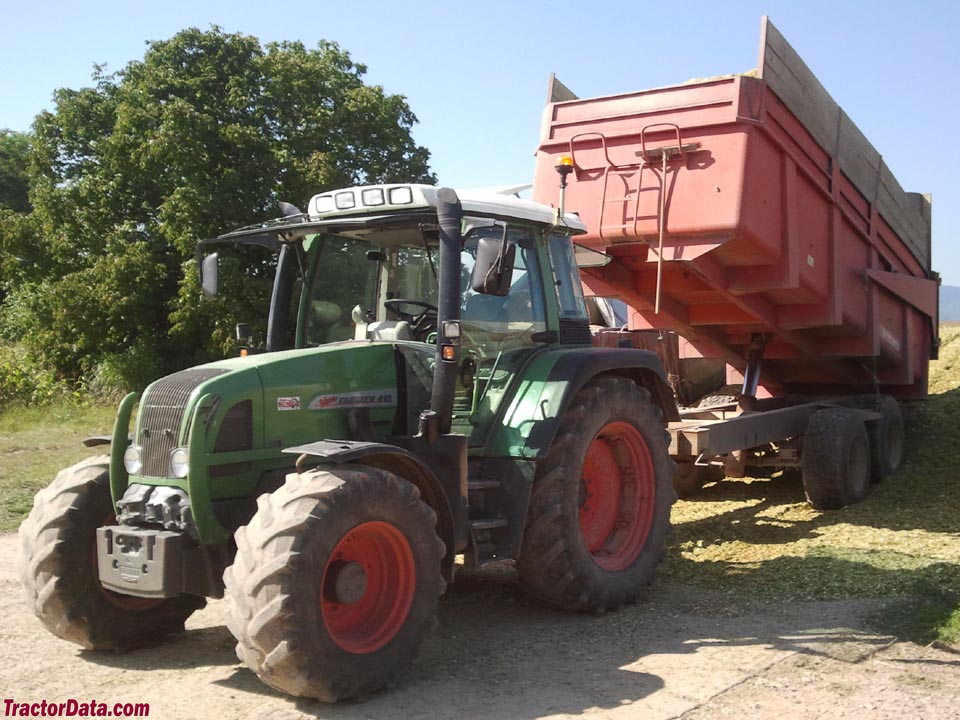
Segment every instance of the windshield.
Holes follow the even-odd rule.
[[[370,232],[314,235],[305,242],[310,264],[309,282],[302,300],[301,345],[311,346],[357,338],[379,339],[370,333],[393,333],[387,339],[429,340],[430,333],[436,330],[436,308],[438,289],[436,267],[438,250],[436,230],[419,226]],[[471,228],[465,235],[461,261],[462,313],[465,343],[482,357],[498,353],[505,349],[532,346],[531,334],[545,330],[545,310],[535,258],[534,233],[530,228],[509,226],[506,241],[517,248],[509,292],[505,297],[480,294],[471,289],[471,276],[476,259],[477,247],[480,237],[503,237],[503,224]]]
[[[304,317],[304,342],[308,345],[317,345],[354,338],[356,323],[352,317],[353,309],[358,306],[363,309],[372,307],[375,300],[378,258],[370,254],[376,249],[367,242],[337,235],[315,236],[310,244],[312,275]]]
[[[437,251],[435,230],[415,226],[372,231],[367,230],[315,235],[305,241],[310,263],[309,282],[301,302],[302,319],[300,344],[311,346],[352,339],[393,339],[426,341],[430,332],[436,329],[437,282],[435,268]],[[382,337],[371,333],[387,334],[388,329],[391,335]]]
[[[301,299],[300,347],[356,339],[397,341],[408,376],[408,392],[421,388],[410,407],[418,412],[429,402],[436,324],[438,243],[436,227],[421,225],[344,231],[311,236],[304,243],[309,263],[308,280]],[[537,257],[537,232],[535,228],[467,218],[461,257],[461,304],[463,340],[460,371],[455,390],[454,422],[478,443],[486,434],[485,425],[506,396],[511,382],[537,343],[533,337],[546,329],[545,302]],[[515,248],[512,273],[506,296],[482,295],[471,288],[480,238],[506,239]],[[478,413],[486,422],[474,424]]]

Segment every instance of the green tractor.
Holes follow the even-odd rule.
[[[279,253],[264,349],[165,376],[121,402],[112,436],[88,441],[111,444],[109,456],[93,457],[63,471],[38,496],[20,531],[22,580],[33,611],[51,631],[88,649],[123,650],[153,644],[182,629],[186,619],[210,598],[228,597],[228,622],[240,659],[266,683],[287,693],[330,701],[376,691],[410,660],[432,624],[438,600],[459,565],[515,564],[521,585],[539,599],[564,609],[600,612],[636,599],[651,580],[664,551],[674,493],[665,422],[677,413],[657,355],[643,350],[593,348],[572,238],[585,229],[578,217],[514,197],[413,185],[383,185],[345,189],[313,197],[305,214],[287,205],[283,219],[223,235],[217,242],[265,246]],[[217,255],[202,261],[202,283],[208,295],[217,291]]]

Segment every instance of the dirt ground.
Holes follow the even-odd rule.
[[[266,720],[293,718],[482,718],[486,720],[576,717],[713,720],[717,718],[922,718],[932,720],[960,718],[960,655],[946,650],[903,643],[867,630],[865,618],[882,607],[878,601],[812,602],[771,606],[678,586],[657,586],[647,601],[604,615],[573,615],[550,610],[524,597],[508,573],[464,575],[441,600],[438,628],[427,639],[418,658],[389,689],[364,701],[331,706],[282,696],[259,682],[235,657],[232,638],[224,624],[224,602],[213,602],[187,622],[187,633],[158,648],[119,655],[85,652],[49,634],[25,607],[15,573],[16,535],[0,534],[0,693],[17,701],[89,699],[106,702],[149,702],[151,718],[257,717]]]

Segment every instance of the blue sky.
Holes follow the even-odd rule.
[[[954,139],[960,113],[960,3],[929,0],[844,1],[610,2],[603,0],[536,2],[395,2],[274,1],[269,3],[168,0],[160,2],[31,2],[0,0],[0,127],[26,131],[36,113],[50,106],[54,88],[89,86],[93,63],[105,63],[112,71],[143,55],[146,40],[166,39],[185,27],[217,25],[256,36],[262,41],[294,39],[313,47],[320,39],[336,40],[368,69],[367,81],[406,96],[420,121],[413,134],[432,151],[432,166],[442,183],[460,187],[517,184],[530,181],[549,72],[583,97],[665,86],[693,78],[745,71],[755,67],[761,15],[768,14],[825,86],[876,147],[906,190],[933,193],[934,265],[946,284],[960,285],[960,185],[955,178]]]

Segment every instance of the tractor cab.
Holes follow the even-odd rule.
[[[440,323],[447,319],[458,323],[451,426],[471,437],[471,445],[481,445],[511,378],[536,351],[558,343],[586,344],[590,342],[587,315],[570,237],[584,231],[576,215],[559,219],[548,207],[492,192],[462,193],[458,260],[447,306],[456,305],[457,317],[441,318],[440,244],[435,187],[399,185],[353,188],[321,194],[311,199],[307,213],[292,215],[281,221],[235,231],[217,239],[221,242],[271,244],[280,252],[269,322],[267,350],[314,347],[340,342],[387,342],[395,344],[405,376],[411,414],[407,427],[415,427],[416,412],[430,406]],[[286,336],[288,346],[269,340]]]

